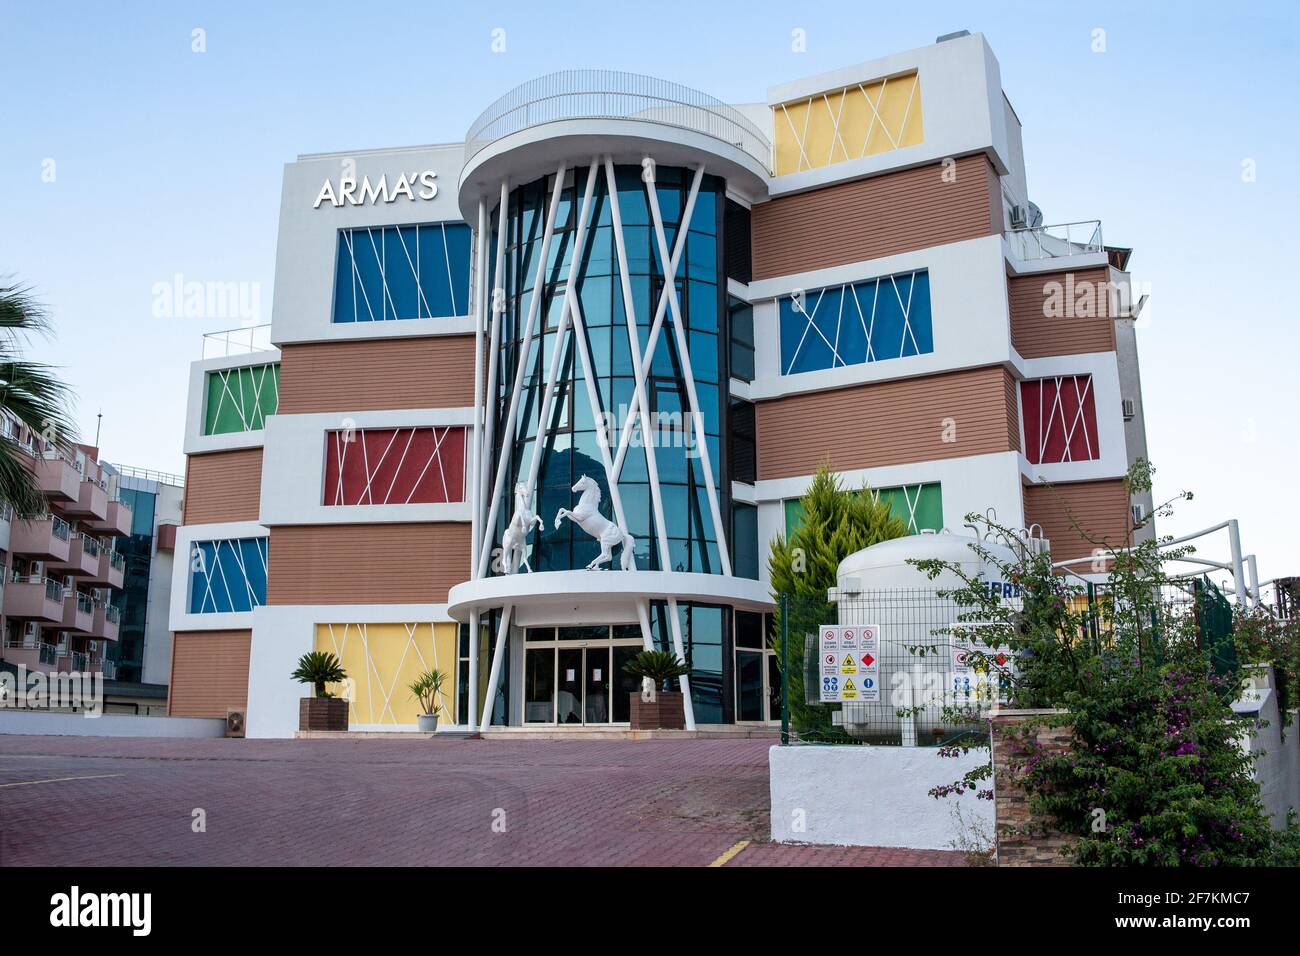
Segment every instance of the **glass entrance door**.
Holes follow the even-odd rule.
[[[640,681],[623,674],[622,666],[642,649],[638,628],[602,627],[529,628],[525,634],[524,719],[527,724],[594,725],[626,723],[630,720],[629,692],[640,689]]]

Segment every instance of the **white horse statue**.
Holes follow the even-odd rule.
[[[515,485],[515,511],[502,539],[502,548],[501,563],[503,574],[515,574],[521,565],[531,573],[531,568],[526,557],[527,537],[534,524],[539,528],[544,526],[542,519],[532,511],[529,505],[527,484],[520,482]]]
[[[620,561],[622,570],[633,570],[635,541],[622,527],[600,515],[599,506],[601,495],[599,484],[584,474],[572,487],[572,491],[581,495],[578,505],[572,510],[561,508],[555,516],[554,527],[559,530],[563,518],[568,518],[601,544],[601,553],[587,566],[587,570],[597,570],[612,561],[612,548],[622,545]]]

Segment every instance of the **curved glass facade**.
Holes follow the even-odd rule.
[[[614,455],[636,389],[606,177],[600,169],[588,215],[588,227],[575,278],[600,410],[593,414],[571,323],[566,335],[537,482],[536,507],[544,527],[531,531],[530,565],[536,572],[583,568],[600,553],[598,543],[569,521],[554,528],[555,513],[578,503],[571,487],[584,473],[601,484],[601,514],[614,519],[596,428],[604,428]],[[636,539],[636,568],[720,573],[719,550],[691,418],[683,368],[668,311],[657,341],[646,382],[668,543],[667,554],[660,554],[651,503],[649,468],[639,426],[633,433],[618,484],[630,534]],[[695,203],[675,281],[689,344],[689,355],[722,514],[729,515],[728,479],[722,447],[726,424],[727,353],[725,295],[721,251],[725,183],[705,175]],[[543,393],[554,351],[588,170],[581,166],[566,175],[545,271],[543,296],[524,375],[518,438],[504,452],[510,455],[495,537],[498,542],[513,512],[515,482],[527,481],[536,447]],[[513,190],[508,201],[504,288],[506,296],[500,345],[493,477],[498,464],[523,335],[531,304],[554,175]],[[641,352],[645,349],[664,283],[641,167],[617,167],[615,177]],[[654,182],[670,251],[679,234],[693,176],[693,171],[659,166]]]

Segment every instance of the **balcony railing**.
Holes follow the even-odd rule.
[[[466,165],[480,150],[509,135],[547,123],[581,119],[645,121],[701,133],[740,149],[771,173],[772,150],[768,139],[739,111],[708,94],[668,81],[644,75],[617,71],[584,69],[557,72],[523,83],[494,102],[472,124],[466,138]]]
[[[123,555],[116,551],[110,553],[109,560],[110,566],[115,570],[124,571],[125,559]]]
[[[91,557],[97,558],[103,549],[101,542],[96,538],[84,532],[81,533],[83,553]]]
[[[270,338],[271,324],[265,324],[257,326],[242,327],[205,334],[203,339],[202,359],[240,355],[273,350]]]
[[[12,583],[39,584],[44,583],[46,599],[61,604],[64,599],[65,587],[60,581],[40,575],[23,575],[13,571],[10,579]]]
[[[116,662],[106,658],[100,662],[102,675],[105,680],[111,680],[115,679],[116,673]]]
[[[80,591],[75,593],[78,613],[89,614],[93,614],[95,609],[95,603],[92,595],[86,592]]]
[[[1094,253],[1104,253],[1101,223],[1094,220],[1013,230],[1007,234],[1008,242],[1014,254],[1021,260],[1039,260]]]
[[[71,656],[72,658],[72,670],[82,672],[88,670],[88,658],[86,652],[73,652]]]
[[[8,649],[38,650],[38,662],[42,665],[53,666],[57,663],[58,655],[58,650],[56,646],[48,643],[27,642],[14,640],[8,640],[4,646]]]

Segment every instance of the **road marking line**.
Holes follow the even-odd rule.
[[[741,840],[735,844],[723,853],[716,859],[707,866],[709,867],[722,867],[750,844],[750,840]]]
[[[118,774],[103,774],[55,778],[7,783],[0,784],[0,789],[13,787],[71,781],[91,779],[97,779],[126,776],[120,773]]]

